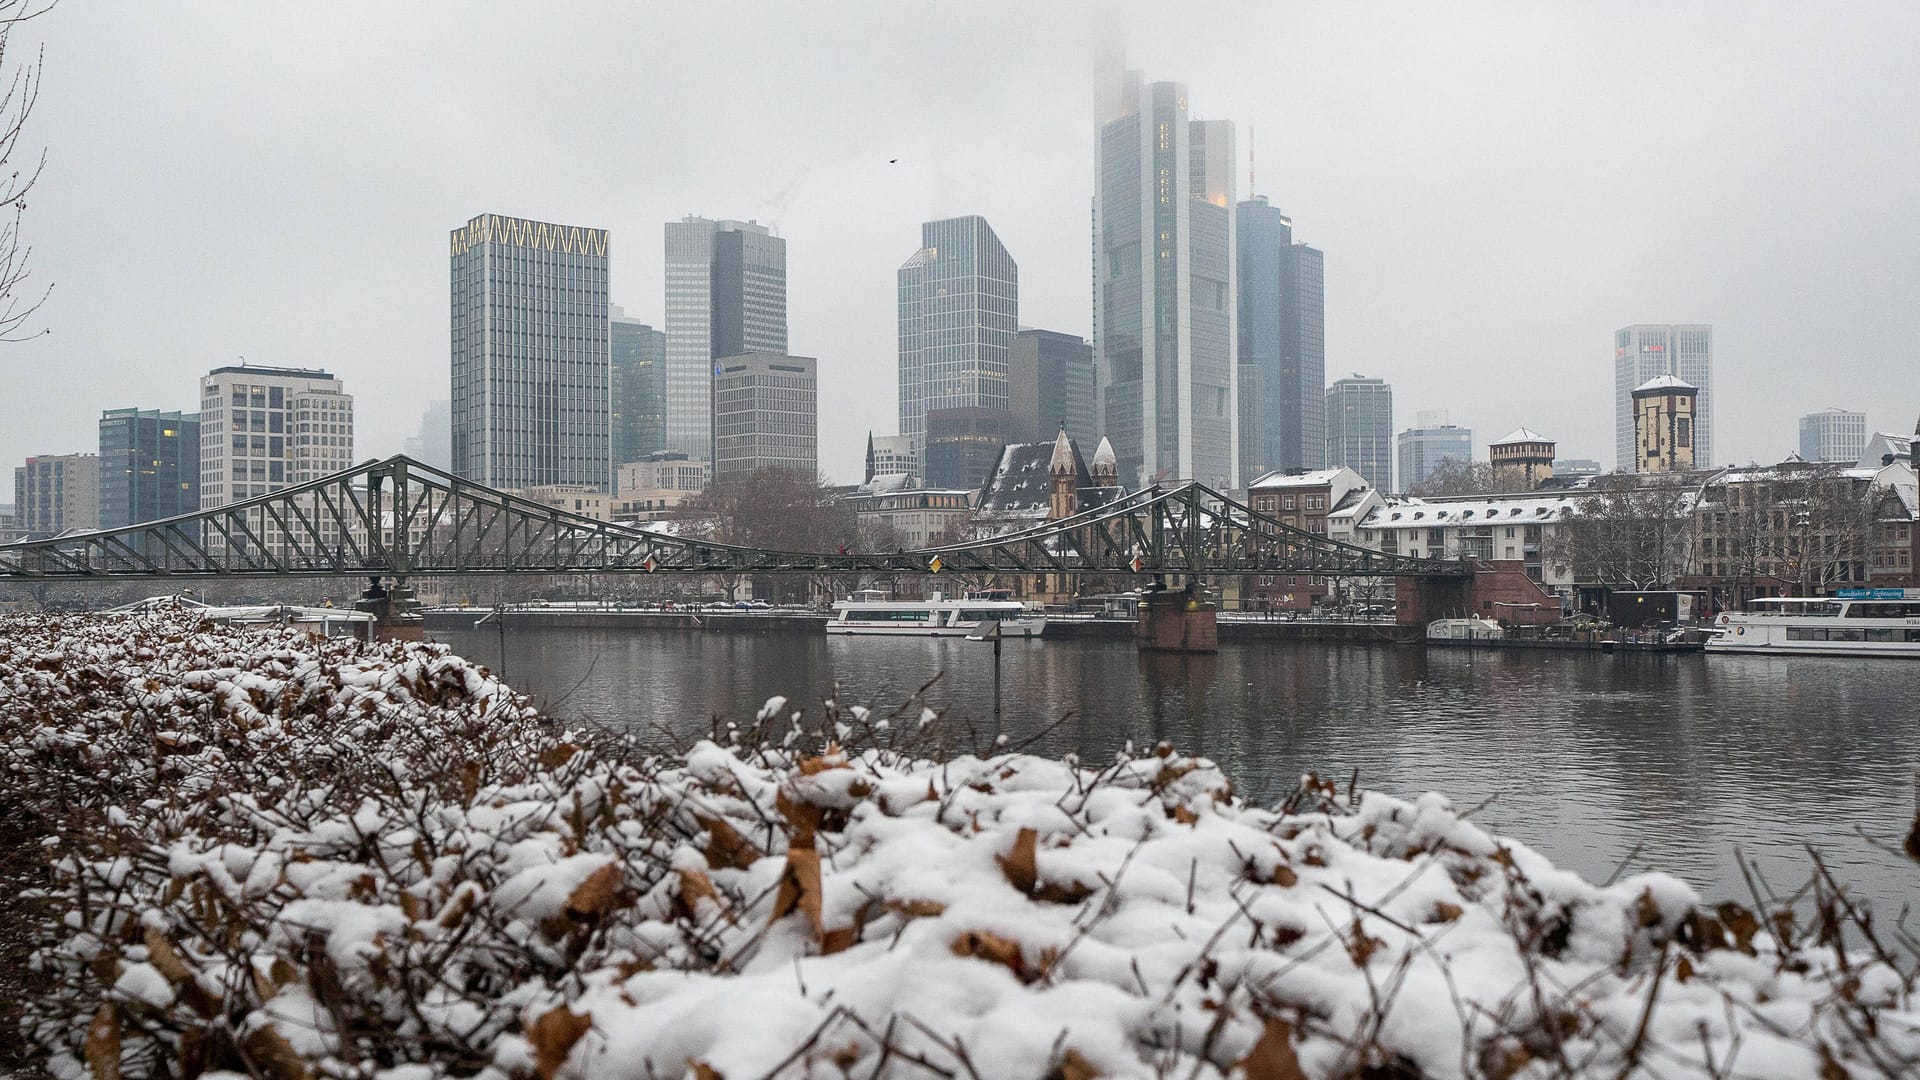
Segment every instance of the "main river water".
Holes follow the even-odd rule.
[[[1225,645],[1217,656],[1147,655],[1125,641],[1008,641],[1002,659],[1004,732],[1016,741],[1052,728],[1031,747],[1038,753],[1077,751],[1089,762],[1163,740],[1221,762],[1245,795],[1277,798],[1309,769],[1403,797],[1438,790],[1481,822],[1594,879],[1605,879],[1619,868],[1674,872],[1714,899],[1749,898],[1735,852],[1757,862],[1764,879],[1785,894],[1807,880],[1812,845],[1838,876],[1889,918],[1920,893],[1920,867],[1868,839],[1896,848],[1914,818],[1920,751],[1920,664],[1890,660],[1629,655],[1289,643]],[[951,718],[992,731],[993,646],[964,640],[538,629],[507,632],[507,678],[559,716],[632,729],[644,740],[704,735],[714,717],[749,720],[768,696],[782,695],[817,712],[822,699],[893,709],[932,679],[925,701]],[[500,641],[491,625],[473,631],[432,634],[477,661],[498,666]]]

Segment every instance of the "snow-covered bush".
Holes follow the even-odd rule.
[[[556,729],[487,672],[434,645],[367,645],[207,627],[167,614],[117,621],[0,619],[0,826],[34,854],[5,864],[29,942],[20,1035],[56,1076],[197,1076],[221,1070],[264,1077],[1216,1077],[1879,1076],[1920,1070],[1914,975],[1839,896],[1825,894],[1811,919],[1728,904],[1706,909],[1680,881],[1654,873],[1598,887],[1462,820],[1438,794],[1408,802],[1308,778],[1282,807],[1246,805],[1213,763],[1162,747],[1098,766],[990,751],[948,758],[910,750],[914,720],[832,705],[807,713],[777,698],[752,722],[675,753],[641,757],[619,740]]]

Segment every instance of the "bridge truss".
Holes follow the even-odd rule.
[[[1290,574],[1334,576],[1457,576],[1471,573],[1468,563],[1392,555],[1297,529],[1196,483],[1145,489],[1075,516],[984,539],[914,551],[814,553],[752,549],[588,518],[475,484],[400,455],[216,509],[130,526],[0,546],[0,580],[171,579],[508,574],[769,574],[1052,573],[1175,575]]]

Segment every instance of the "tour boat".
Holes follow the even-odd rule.
[[[844,634],[908,636],[968,636],[992,622],[999,622],[1002,637],[1040,637],[1046,623],[1044,616],[1030,614],[1023,603],[1011,600],[1008,593],[1000,591],[970,594],[964,599],[947,599],[937,592],[924,601],[885,600],[877,590],[869,590],[833,605],[834,615],[826,624],[827,633]]]
[[[1844,594],[1834,597],[1766,598],[1753,601],[1754,611],[1721,614],[1705,647],[1711,653],[1920,658],[1920,590],[1878,589],[1865,598]]]

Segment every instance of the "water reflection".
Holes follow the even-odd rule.
[[[1163,740],[1219,759],[1246,793],[1271,796],[1288,789],[1307,769],[1341,777],[1358,768],[1364,786],[1404,795],[1439,789],[1462,808],[1492,800],[1476,816],[1588,876],[1605,878],[1639,845],[1631,870],[1657,867],[1685,877],[1717,898],[1747,894],[1732,854],[1736,845],[1759,859],[1769,878],[1798,885],[1808,867],[1803,845],[1817,845],[1841,878],[1889,909],[1920,893],[1920,867],[1865,843],[1855,829],[1896,840],[1913,819],[1920,670],[1897,661],[1464,652],[1404,648],[1266,643],[1229,646],[1216,656],[1141,654],[1127,642],[1006,642],[1003,657],[1005,733],[1049,754],[1077,750],[1089,760]],[[508,635],[508,671],[514,682],[565,715],[685,738],[706,733],[713,717],[746,719],[776,693],[812,706],[837,692],[842,701],[896,707],[928,681],[927,702],[990,732],[993,684],[992,647],[964,640],[543,630]],[[498,639],[484,630],[437,635],[484,663],[496,663]]]

